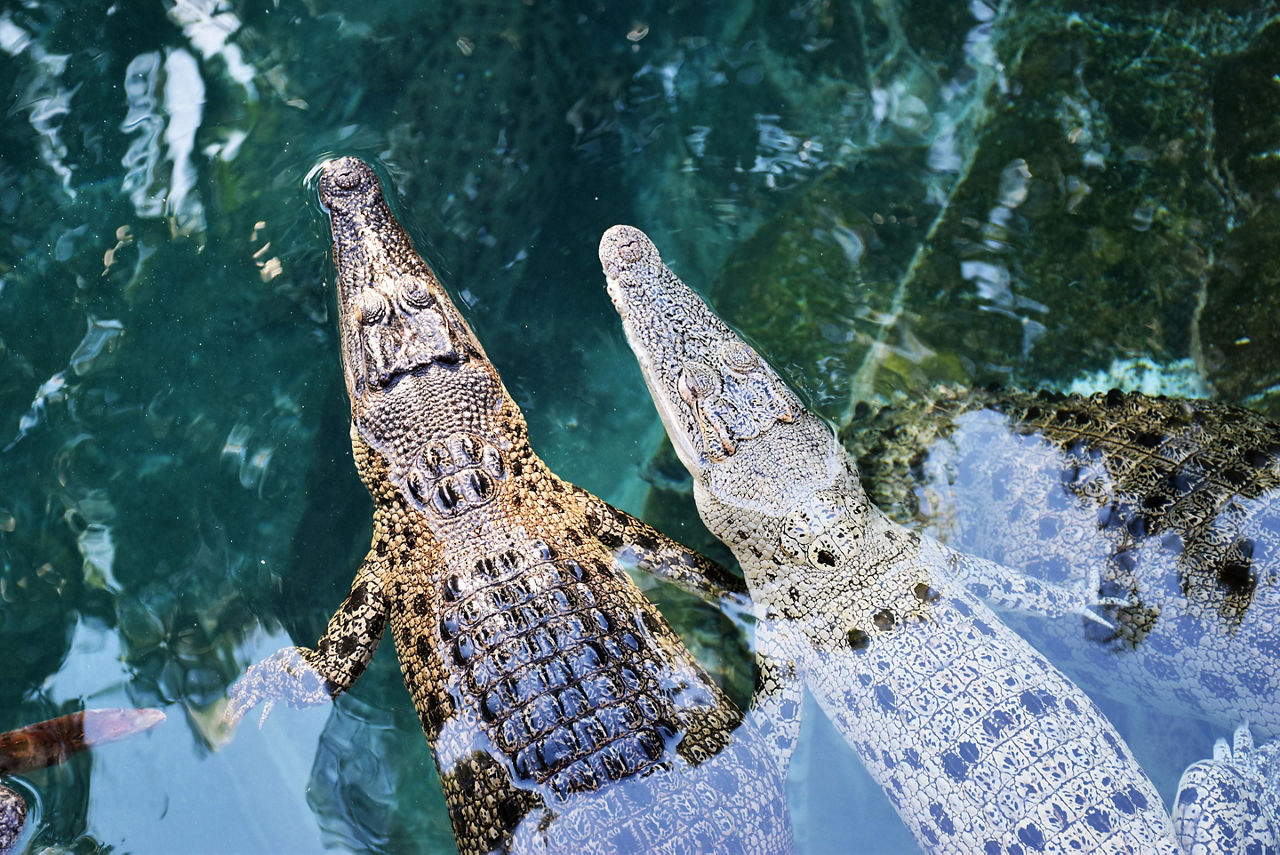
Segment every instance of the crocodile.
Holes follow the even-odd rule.
[[[0,734],[0,776],[25,773],[62,763],[71,755],[95,746],[125,738],[155,727],[166,719],[163,710],[144,708],[140,709],[90,709],[76,712]],[[25,802],[15,790],[0,784],[0,853],[11,853],[24,826],[27,814]]]
[[[950,852],[1111,851],[1178,852],[1180,841],[1154,787],[1116,731],[1090,698],[996,616],[977,594],[987,579],[986,596],[1050,601],[1061,614],[1088,611],[1088,589],[1038,583],[898,525],[870,503],[833,428],[807,409],[775,371],[664,264],[655,245],[637,228],[615,225],[601,239],[599,254],[614,306],[677,455],[692,475],[698,512],[710,531],[726,543],[741,563],[757,610],[758,684],[752,708],[776,726],[769,734],[778,762],[785,765],[797,738],[804,685],[883,789],[924,850]]]
[[[1280,824],[1276,809],[1280,802],[1280,742],[1272,741],[1257,747],[1247,724],[1236,728],[1232,744],[1221,738],[1215,743],[1213,758],[1195,762],[1186,769],[1179,783],[1174,810],[1178,839],[1184,851],[1192,853],[1274,853]]]
[[[1039,619],[1034,608],[1009,617],[1015,627],[1082,685],[1132,701],[1135,697],[1230,727],[1246,719],[1257,734],[1280,736],[1280,513],[1280,427],[1254,412],[1219,402],[1172,399],[1116,390],[1086,396],[1004,389],[956,389],[941,387],[878,409],[862,405],[841,433],[873,501],[900,522],[918,527],[957,549],[1021,568],[1039,580],[1084,584],[1116,604],[1102,608],[1107,623]]]
[[[317,185],[332,231],[342,362],[351,405],[351,440],[356,467],[374,502],[373,542],[345,599],[314,648],[287,647],[252,667],[232,686],[222,719],[230,727],[259,702],[309,706],[328,702],[357,682],[389,625],[405,682],[438,769],[460,852],[788,852],[794,847],[782,776],[775,772],[767,742],[704,671],[625,571],[628,563],[713,599],[746,598],[741,580],[645,524],[555,476],[530,447],[526,422],[475,335],[390,210],[374,169],[353,157],[323,163]]]

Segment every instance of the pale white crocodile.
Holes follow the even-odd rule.
[[[1178,838],[1154,788],[1114,729],[1090,699],[984,605],[968,584],[982,584],[982,595],[1012,606],[1028,600],[1082,612],[1085,592],[1043,587],[995,564],[949,550],[892,522],[870,504],[832,428],[810,412],[770,367],[665,266],[650,239],[632,227],[614,226],[601,239],[600,256],[613,302],[677,454],[693,476],[695,500],[707,527],[730,546],[741,563],[758,610],[759,682],[754,705],[776,724],[775,747],[784,765],[797,736],[802,685],[807,687],[883,789],[924,849],[951,852],[1106,851],[1174,852],[1206,839],[1227,853],[1243,840],[1217,837],[1199,814],[1229,800],[1221,791],[1194,792],[1183,803],[1197,817],[1178,817]],[[1244,842],[1274,845],[1266,836]],[[1210,785],[1223,776],[1201,775]]]

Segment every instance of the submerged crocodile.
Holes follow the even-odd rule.
[[[966,585],[986,579],[989,597],[1053,601],[1061,614],[1090,591],[1037,584],[988,562],[952,551],[889,520],[867,500],[855,468],[830,427],[809,412],[772,369],[663,264],[655,245],[638,229],[617,225],[604,234],[599,250],[610,294],[677,455],[693,475],[695,501],[708,528],[730,546],[742,565],[758,611],[759,683],[754,705],[777,723],[775,750],[784,764],[797,737],[802,681],[878,782],[924,849],[951,852],[1103,851],[1177,852],[1202,826],[1178,816],[1179,840],[1155,790],[1109,722],[1090,699],[992,612]],[[1224,802],[1213,793],[1193,794],[1185,802],[1190,809]],[[1223,840],[1220,849],[1229,852],[1238,840]]]
[[[1103,607],[1106,624],[1011,614],[1019,628],[1069,674],[1094,689],[1125,693],[1233,726],[1245,719],[1259,735],[1280,736],[1280,426],[1253,412],[1215,402],[1179,400],[1114,391],[1087,396],[1001,390],[937,390],[875,411],[863,406],[843,433],[872,500],[898,521],[916,525],[956,549],[981,555],[1054,583],[1084,585],[1117,605]]]
[[[0,776],[25,773],[62,763],[71,755],[95,746],[125,738],[154,727],[164,721],[166,715],[158,709],[90,709],[76,712],[0,734]],[[0,784],[0,853],[10,853],[22,830],[27,816],[26,806],[20,794]]]
[[[389,625],[403,674],[440,774],[460,851],[785,852],[793,848],[781,777],[772,770],[768,749],[625,573],[620,557],[704,594],[726,592],[735,584],[724,571],[648,526],[552,474],[530,447],[525,420],[472,332],[389,209],[374,171],[356,159],[326,162],[319,174],[319,196],[330,217],[336,266],[341,348],[351,407],[351,441],[357,467],[375,502],[373,542],[350,591],[315,648],[286,648],[250,669],[233,688],[224,719],[231,725],[257,703],[283,699],[296,706],[326,703],[357,681]]]

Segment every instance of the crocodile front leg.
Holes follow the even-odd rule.
[[[330,620],[325,632],[314,649],[297,647],[284,648],[252,667],[232,686],[222,719],[225,726],[234,726],[250,709],[265,701],[261,722],[265,720],[275,702],[281,700],[296,708],[314,706],[331,700],[354,685],[371,660],[383,635],[387,620],[387,603],[383,582],[388,568],[386,562],[371,551],[362,564],[347,597]]]
[[[1189,766],[1180,780],[1173,810],[1174,827],[1179,844],[1184,852],[1227,855],[1238,852],[1275,852],[1280,845],[1280,823],[1276,813],[1280,805],[1280,744],[1272,742],[1255,748],[1248,725],[1237,728],[1231,747],[1222,739],[1216,742],[1213,759],[1199,761]]]
[[[576,486],[567,485],[585,514],[591,534],[612,551],[616,560],[623,564],[633,566],[665,580],[713,605],[735,612],[750,611],[751,605],[745,581],[717,563],[686,547],[649,525]]]
[[[780,775],[785,778],[798,739],[801,724],[804,686],[802,670],[797,661],[797,652],[787,641],[786,623],[766,617],[756,623],[756,680],[747,717],[761,733],[766,745],[773,757]]]

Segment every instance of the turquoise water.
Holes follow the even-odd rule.
[[[394,179],[397,213],[466,313],[529,421],[535,448],[558,474],[637,514],[645,508],[644,468],[662,433],[605,293],[594,247],[607,225],[633,221],[654,237],[668,262],[777,363],[824,414],[839,422],[855,401],[938,381],[1104,387],[1141,383],[1248,404],[1274,415],[1280,360],[1273,321],[1280,293],[1280,25],[1275,4],[1042,4],[862,2],[598,4],[515,3],[223,4],[198,2],[10,3],[0,13],[0,87],[9,94],[0,148],[0,730],[86,706],[161,706],[169,720],[154,732],[22,780],[35,811],[32,847],[157,852],[447,851],[452,839],[434,770],[388,645],[354,691],[330,710],[276,710],[260,730],[244,725],[229,742],[214,729],[220,698],[243,667],[293,639],[310,644],[341,599],[368,541],[370,504],[350,462],[324,223],[307,176],[327,156],[356,153]],[[912,842],[843,744],[811,706],[791,779],[798,838],[807,851],[901,851]],[[1215,733],[1195,723],[1151,717],[1120,704],[1113,715],[1167,797],[1185,761],[1208,755]],[[717,645],[713,611],[656,589],[698,651],[741,692],[750,661],[741,644]],[[661,509],[669,531],[695,537],[689,505]]]

